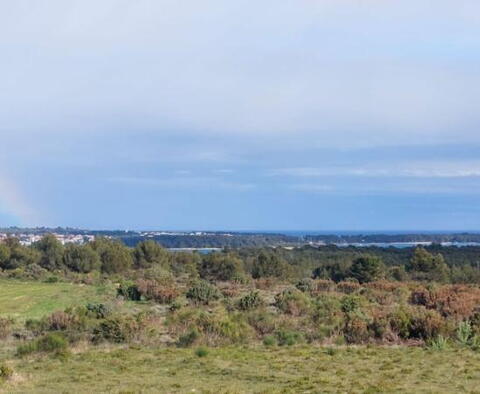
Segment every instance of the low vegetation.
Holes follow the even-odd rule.
[[[452,269],[441,255],[424,249],[413,250],[407,264],[392,267],[377,255],[364,254],[342,264],[318,260],[308,276],[301,276],[312,262],[290,261],[281,250],[238,250],[206,255],[168,252],[151,241],[130,249],[114,241],[99,239],[92,244],[65,248],[50,237],[27,249],[12,240],[7,241],[1,282],[0,309],[1,366],[5,371],[0,383],[12,391],[24,392],[38,388],[45,391],[62,391],[74,382],[78,392],[88,391],[88,381],[95,375],[102,391],[153,391],[155,387],[168,392],[191,390],[212,390],[232,381],[232,391],[318,391],[319,384],[326,391],[345,391],[348,384],[352,392],[416,391],[472,391],[480,382],[480,368],[474,367],[480,356],[480,289],[477,283],[450,283]],[[9,261],[12,255],[37,259],[21,263]],[[413,359],[424,369],[412,368]],[[299,257],[312,251],[298,251]]]

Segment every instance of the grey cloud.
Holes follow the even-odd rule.
[[[101,2],[25,1],[7,2],[0,6],[0,46],[7,60],[0,65],[2,88],[0,95],[0,133],[84,133],[123,129],[192,132],[209,135],[224,134],[284,133],[315,137],[317,144],[338,146],[480,141],[480,136],[476,129],[480,122],[476,104],[478,100],[480,49],[479,4],[472,1],[408,1],[379,3],[375,1],[267,1],[258,3],[211,0],[204,2],[106,0]]]

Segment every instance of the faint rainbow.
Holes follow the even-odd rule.
[[[38,224],[36,212],[27,200],[16,183],[0,172],[0,210],[12,216],[19,221],[19,224],[25,226],[29,226]]]

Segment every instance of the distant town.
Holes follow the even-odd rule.
[[[345,246],[355,246],[406,247],[419,245],[440,244],[444,246],[459,246],[476,245],[480,243],[480,233],[390,233],[386,234],[376,233],[357,234],[353,233],[330,234],[286,233],[262,233],[200,231],[174,231],[160,230],[156,231],[108,230],[91,230],[59,227],[53,228],[40,227],[36,228],[26,228],[10,227],[8,228],[0,228],[0,242],[8,237],[15,237],[19,239],[21,244],[28,246],[38,241],[46,234],[52,234],[63,244],[81,244],[94,241],[98,237],[106,237],[120,240],[128,246],[134,246],[142,241],[150,239],[155,241],[167,248],[174,249],[181,248],[229,248],[252,247],[284,247],[288,248],[308,245],[318,247],[326,245]]]

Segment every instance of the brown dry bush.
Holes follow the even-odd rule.
[[[351,294],[357,291],[362,287],[359,283],[351,281],[344,281],[337,283],[337,287],[336,285],[338,291],[347,294]]]
[[[370,338],[370,334],[368,326],[368,322],[364,319],[358,316],[351,316],[346,319],[345,324],[343,331],[344,337],[347,343],[364,343]]]
[[[173,286],[164,286],[155,281],[156,280],[140,279],[136,281],[137,288],[141,295],[142,295],[148,300],[152,300],[158,303],[166,304],[171,303],[174,299],[178,297],[179,293],[177,289]]]
[[[335,291],[336,287],[335,282],[331,281],[333,280],[318,279],[314,281],[312,295],[317,295],[323,292],[330,292]]]
[[[79,322],[76,316],[62,311],[57,311],[48,316],[46,321],[48,330],[52,330],[56,331],[63,330],[67,330],[71,328]]]
[[[255,289],[256,288],[262,290],[270,290],[278,285],[278,280],[274,278],[270,277],[265,277],[267,278],[259,278],[254,280]]]
[[[393,292],[400,288],[405,287],[406,287],[404,283],[398,282],[393,282],[385,280],[378,280],[380,281],[375,281],[367,283],[364,284],[365,287],[381,291],[388,292]]]
[[[476,287],[464,285],[446,285],[436,288],[432,288],[420,287],[412,291],[410,298],[410,303],[424,306],[428,309],[432,309],[438,311],[443,317],[451,317],[457,320],[463,320],[471,318],[480,302],[480,289]]]

